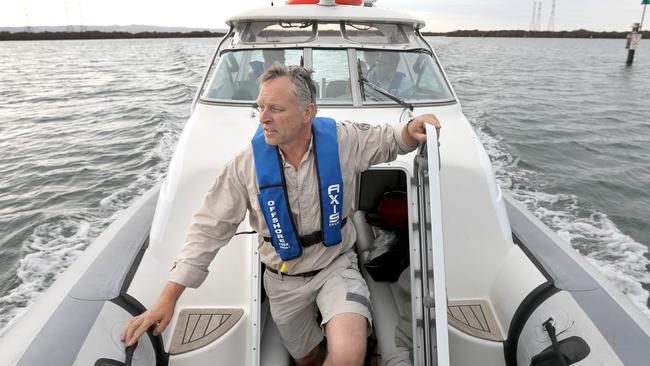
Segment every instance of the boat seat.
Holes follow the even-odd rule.
[[[242,81],[238,81],[236,84],[235,90],[232,96],[232,100],[255,100],[259,92],[257,82],[253,80],[246,80]]]
[[[333,80],[327,84],[325,95],[326,98],[334,98],[348,94],[349,94],[348,89],[349,82],[346,80]]]
[[[366,221],[364,211],[359,211],[352,217],[357,233],[357,241],[355,245],[360,261],[361,272],[367,283],[370,292],[372,307],[373,327],[377,341],[377,346],[381,359],[381,365],[388,366],[412,366],[412,362],[408,361],[408,354],[410,350],[403,347],[398,347],[396,343],[396,332],[400,319],[400,314],[406,314],[406,306],[410,307],[410,297],[401,290],[397,283],[381,282],[374,281],[363,265],[367,259],[375,237],[371,227]]]

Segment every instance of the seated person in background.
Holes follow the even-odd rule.
[[[264,61],[251,61],[249,64],[252,70],[249,79],[255,80],[267,69],[275,64],[285,65],[285,50],[268,49],[264,49],[262,52]]]
[[[400,56],[398,52],[380,52],[377,62],[376,67],[369,71],[367,78],[370,82],[376,85],[394,95],[404,95],[409,93],[414,85],[404,73],[397,71],[400,60]]]
[[[363,52],[363,56],[364,60],[360,62],[361,70],[363,76],[367,77],[368,73],[369,73],[375,69],[380,52],[381,51],[372,51],[368,50]]]

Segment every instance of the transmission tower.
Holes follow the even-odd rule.
[[[530,27],[530,31],[534,31],[535,29],[536,15],[537,3],[535,0],[533,3],[533,14],[531,20]]]
[[[551,13],[548,24],[548,30],[550,31],[554,31],[554,25],[555,7],[555,0],[553,0]]]
[[[70,21],[70,17],[69,10],[68,1],[66,0],[64,2],[65,17],[66,23],[66,32],[72,32],[75,30],[74,29]]]
[[[81,3],[81,1],[79,1],[78,4],[79,9],[80,27],[79,31],[82,32],[83,32],[87,31],[87,27],[86,27],[84,19],[83,14]]]
[[[25,18],[25,22],[26,26],[25,27],[25,31],[29,33],[33,32],[33,28],[31,26],[29,21],[28,10],[28,5],[26,0],[23,1],[24,14]]]
[[[542,5],[542,1],[539,1],[538,4],[537,18],[536,25],[536,29],[537,31],[541,31],[541,19]]]

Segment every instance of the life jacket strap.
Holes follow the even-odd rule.
[[[315,244],[319,243],[323,241],[323,234],[321,230],[299,237],[299,241],[302,247],[306,248]],[[341,228],[342,228],[346,225],[347,221],[347,217],[342,219]],[[272,244],[271,238],[264,236],[263,240]]]

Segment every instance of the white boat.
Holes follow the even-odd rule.
[[[141,312],[157,299],[182,244],[191,220],[221,166],[248,144],[259,122],[254,102],[258,92],[256,77],[267,53],[283,54],[285,64],[301,64],[314,70],[318,88],[319,115],[372,124],[404,121],[423,113],[434,113],[443,125],[439,151],[431,130],[428,145],[393,162],[374,166],[359,177],[356,188],[358,213],[352,219],[358,234],[357,250],[362,264],[367,260],[375,235],[364,215],[387,190],[404,190],[408,201],[408,291],[404,291],[394,282],[377,282],[362,268],[371,292],[374,319],[371,351],[382,365],[562,365],[560,354],[566,365],[646,365],[650,363],[650,320],[565,242],[497,186],[488,156],[462,110],[458,99],[430,45],[419,32],[425,23],[411,16],[370,6],[340,5],[321,0],[321,4],[276,6],[244,12],[228,19],[229,31],[220,41],[192,106],[192,114],[177,145],[166,180],[145,194],[118,218],[54,284],[20,317],[12,321],[0,336],[1,365],[46,365],[291,365],[269,312],[261,283],[261,267],[257,250],[258,240],[245,219],[231,243],[218,253],[201,288],[185,291],[164,334],[142,337],[137,348],[126,351],[119,335],[130,317]],[[399,57],[398,68],[409,88],[379,87],[370,80],[373,66],[365,60],[378,52]],[[397,362],[400,349],[394,332],[406,316],[407,358]]]

